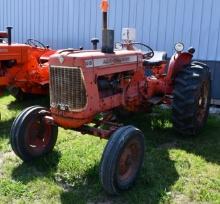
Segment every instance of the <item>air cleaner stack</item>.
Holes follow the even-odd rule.
[[[109,6],[108,0],[102,0],[101,4],[101,8],[103,13],[103,22],[102,39],[102,52],[105,53],[114,53],[114,30],[109,30],[108,27],[108,13],[107,13]]]

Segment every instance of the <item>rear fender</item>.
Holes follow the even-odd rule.
[[[170,61],[166,78],[171,84],[172,82],[175,78],[175,77],[179,71],[180,72],[183,68],[184,69],[185,66],[190,64],[193,56],[191,53],[187,52],[182,52],[184,53],[177,53],[173,55]]]

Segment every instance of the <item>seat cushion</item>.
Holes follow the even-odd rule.
[[[167,53],[162,51],[154,51],[154,57],[148,60],[144,60],[144,66],[160,66],[161,64],[166,62],[167,60]]]

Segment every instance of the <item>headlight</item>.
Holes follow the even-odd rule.
[[[179,42],[180,43],[176,43],[175,46],[176,53],[177,52],[182,52],[184,49],[184,44]]]

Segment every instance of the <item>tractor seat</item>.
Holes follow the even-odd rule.
[[[160,66],[162,64],[166,63],[167,59],[167,53],[162,51],[154,51],[154,57],[148,60],[144,60],[143,63],[144,66]]]

